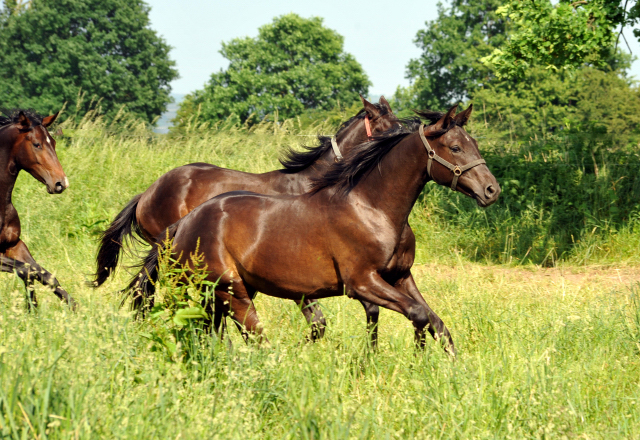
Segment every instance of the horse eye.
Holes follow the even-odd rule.
[[[37,149],[41,148],[41,144],[39,143],[34,142],[34,144],[33,142],[34,147],[39,148]]]
[[[454,147],[450,147],[451,151],[455,153],[458,153],[462,151],[460,147],[458,146],[452,146]]]

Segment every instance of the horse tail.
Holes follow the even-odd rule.
[[[169,242],[175,235],[179,222],[176,222],[165,230],[162,234],[158,236],[152,248],[147,255],[141,265],[141,269],[137,275],[133,277],[126,289],[122,291],[123,295],[121,307],[128,298],[132,298],[131,309],[144,313],[144,311],[149,309],[153,306],[156,287],[156,283],[158,279],[158,266],[159,256]]]
[[[97,270],[94,275],[93,287],[98,287],[103,284],[110,275],[117,267],[124,242],[127,238],[141,242],[144,238],[136,217],[136,210],[142,194],[139,194],[132,198],[122,211],[118,214],[107,229],[101,234],[99,250],[96,258],[97,264]]]

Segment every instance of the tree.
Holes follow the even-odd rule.
[[[135,115],[151,121],[162,113],[171,99],[169,82],[178,77],[174,62],[168,56],[170,48],[149,26],[149,7],[141,0],[33,0],[24,4],[11,0],[6,0],[0,21],[0,104],[4,107],[32,107],[44,113],[56,112],[66,103],[72,107],[78,103],[82,93],[86,99],[80,101],[83,110],[87,110],[91,99],[100,99],[100,105],[107,118],[112,118],[122,106]]]
[[[618,33],[616,39],[616,28],[635,24],[640,16],[640,3],[616,0],[561,0],[554,5],[551,0],[511,0],[497,11],[499,15],[510,20],[513,26],[509,39],[491,54],[483,58],[482,62],[502,77],[517,78],[522,77],[530,67],[539,66],[554,70],[561,69],[573,69],[588,64],[597,67],[603,67],[622,34]],[[635,37],[640,37],[640,30],[634,30]]]
[[[223,44],[220,52],[230,63],[228,68],[212,75],[205,88],[187,96],[181,105],[176,121],[180,125],[193,118],[203,122],[224,120],[233,115],[243,122],[250,118],[261,120],[269,114],[278,113],[280,117],[288,118],[296,116],[309,109],[329,110],[340,102],[349,103],[357,99],[359,94],[366,94],[370,83],[361,66],[354,57],[343,50],[343,37],[322,25],[322,19],[317,17],[306,19],[294,14],[288,14],[274,19],[272,23],[261,27],[257,37],[238,38]]]
[[[411,60],[407,67],[407,78],[411,79],[412,85],[409,90],[398,90],[396,95],[402,97],[401,105],[407,105],[407,100],[419,108],[433,108],[442,109],[468,98],[476,90],[491,78],[491,70],[478,60],[489,54],[505,41],[505,20],[495,13],[502,0],[453,0],[448,9],[438,2],[438,19],[426,23],[426,29],[418,31],[414,42],[423,52],[419,58]],[[410,99],[406,94],[413,95]]]
[[[581,148],[591,143],[606,141],[607,149],[622,146],[629,142],[637,143],[640,132],[640,90],[621,71],[606,71],[585,67],[572,71],[555,71],[537,67],[528,70],[520,81],[506,80],[493,82],[473,95],[474,108],[478,109],[475,119],[477,124],[487,124],[494,139],[501,137],[514,141],[519,140],[542,139],[553,133],[558,134],[570,130],[574,133],[581,133]]]

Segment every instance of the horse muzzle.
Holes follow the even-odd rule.
[[[491,205],[497,201],[501,192],[500,186],[497,182],[493,184],[486,185],[484,189],[481,194],[475,193],[474,194],[477,204],[481,207],[487,207]]]
[[[47,184],[47,189],[50,194],[58,194],[62,193],[65,189],[69,187],[69,181],[67,177],[65,176],[63,180],[59,180],[55,182],[55,184],[51,186],[52,185]]]

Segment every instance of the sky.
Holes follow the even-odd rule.
[[[405,77],[405,68],[410,59],[419,57],[420,51],[413,42],[417,31],[426,27],[424,22],[437,19],[437,0],[351,1],[341,0],[273,0],[267,1],[245,0],[222,1],[214,0],[146,0],[151,7],[150,17],[152,26],[173,48],[170,55],[177,63],[180,78],[172,82],[173,94],[186,94],[203,87],[212,73],[228,67],[228,63],[219,53],[222,43],[238,37],[256,37],[259,27],[272,21],[274,17],[293,12],[303,17],[318,16],[324,18],[324,24],[344,37],[344,50],[354,55],[371,80],[370,95],[383,95],[390,97],[399,85],[405,86],[410,83]],[[640,55],[640,45],[629,28],[625,33],[634,55]],[[630,73],[640,80],[640,62],[636,60]],[[621,38],[620,45],[626,46]]]

